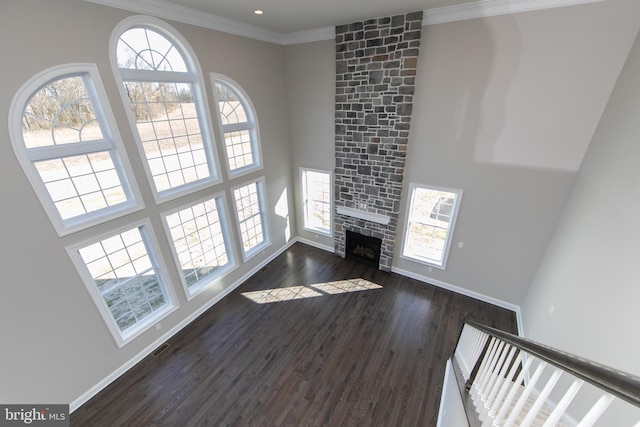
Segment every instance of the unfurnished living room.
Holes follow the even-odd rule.
[[[556,425],[637,426],[640,421],[640,342],[637,338],[640,273],[637,268],[640,200],[640,3],[636,0],[329,0],[320,2],[281,0],[4,0],[0,5],[0,42],[2,57],[0,183],[3,195],[0,318],[0,425],[173,426],[395,426]]]

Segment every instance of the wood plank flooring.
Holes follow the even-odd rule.
[[[477,321],[511,332],[516,332],[516,320],[513,312],[395,274],[384,272],[303,244],[297,243],[169,341],[169,347],[157,357],[149,356],[71,415],[71,426],[435,426],[446,360],[453,351],[465,313],[472,313]],[[242,294],[268,290],[251,297],[281,301],[260,304]]]

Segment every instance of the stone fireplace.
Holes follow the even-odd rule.
[[[335,184],[334,241],[336,255],[345,257],[346,252],[346,231],[353,232],[381,240],[379,269],[390,271],[396,242],[396,233],[409,131],[422,24],[422,11],[405,14],[353,23],[336,27],[335,153],[336,157]]]

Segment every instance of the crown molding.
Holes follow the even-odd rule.
[[[335,39],[335,27],[327,27],[290,33],[281,33],[203,12],[161,0],[84,0],[88,2],[113,7],[138,13],[147,14],[162,18],[245,37],[281,45],[290,45]],[[423,26],[486,17],[568,6],[599,2],[607,0],[482,0],[459,5],[423,10]]]
[[[607,0],[482,0],[474,2],[459,5],[423,10],[423,26],[487,17],[546,9],[606,1]]]
[[[283,33],[281,45],[291,45],[312,42],[335,39],[335,27],[325,27],[321,28],[284,34]]]

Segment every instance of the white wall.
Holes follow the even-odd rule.
[[[640,35],[636,40],[586,154],[564,212],[522,307],[526,336],[550,345],[640,376],[640,341],[638,337],[638,302],[640,298],[637,239],[640,238],[640,196],[640,170],[638,163],[640,156]],[[602,425],[630,425],[640,420],[640,409],[635,411],[635,417],[623,418],[624,411],[618,407],[613,412],[621,418]]]
[[[470,427],[465,414],[464,405],[456,382],[455,373],[452,364],[452,359],[447,359],[442,394],[437,423],[437,427]]]
[[[140,158],[109,61],[108,50],[111,33],[116,25],[131,13],[78,0],[26,0],[3,2],[0,11],[0,51],[3,55],[2,82],[0,90],[0,193],[3,197],[2,207],[0,270],[2,274],[0,297],[0,403],[51,402],[70,403],[131,360],[168,331],[179,325],[280,249],[295,236],[296,225],[292,199],[292,179],[284,80],[284,47],[177,23],[171,23],[187,40],[196,52],[204,73],[210,102],[212,96],[208,72],[224,73],[241,84],[257,109],[262,139],[264,170],[199,192],[198,197],[225,190],[230,202],[230,187],[265,174],[272,245],[228,276],[219,284],[187,302],[174,268],[170,281],[178,296],[179,309],[161,322],[162,330],[151,329],[121,349],[117,346],[66,252],[65,247],[91,237],[93,230],[85,230],[59,239],[11,149],[7,125],[8,109],[13,97],[22,84],[35,74],[51,66],[67,63],[84,62],[97,64],[146,205],[147,209],[98,227],[104,232],[113,224],[122,225],[146,217],[150,217],[155,230],[162,230],[159,213],[185,202],[180,198],[157,207],[152,197]],[[159,234],[162,256],[170,268],[173,264],[167,238]],[[235,247],[239,248],[238,236],[234,229]],[[287,240],[287,220],[291,234]]]

